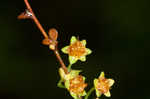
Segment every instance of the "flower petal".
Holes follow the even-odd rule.
[[[100,76],[98,77],[103,78],[105,77],[105,76],[104,72],[101,72]]]
[[[80,57],[80,60],[84,62],[86,61],[86,57],[85,56],[81,56],[83,57]]]
[[[69,47],[70,46],[67,46],[63,48],[62,47],[61,51],[66,54],[69,52],[67,51]]]
[[[86,48],[87,55],[91,54],[93,52],[88,48]]]
[[[110,97],[111,96],[110,91],[107,92],[103,94],[107,97]]]
[[[70,64],[72,64],[76,63],[78,59],[72,56],[69,56],[69,60]]]
[[[84,92],[79,95],[81,96],[85,96],[86,94],[85,90]]]
[[[81,42],[85,47],[86,45],[86,40],[82,40]]]
[[[71,92],[70,91],[70,95],[75,99],[80,99],[75,93]]]
[[[59,68],[59,72],[61,79],[63,79],[64,80],[66,75],[63,69],[61,68]]]
[[[69,80],[66,80],[65,82],[65,86],[68,90],[70,85],[70,84]]]
[[[55,45],[51,44],[50,43],[49,47],[52,51],[53,50],[55,49]]]
[[[74,36],[72,36],[70,42],[72,44],[77,41],[76,37]]]
[[[83,80],[84,82],[86,78],[83,76]]]
[[[109,85],[110,87],[114,84],[114,80],[112,79],[108,79]]]
[[[96,88],[98,81],[98,79],[94,79],[94,84],[95,88]]]
[[[69,74],[69,78],[67,79],[71,79],[77,76],[77,74],[78,76],[81,71],[82,70],[71,70],[71,72]]]
[[[99,97],[100,97],[102,93],[96,88],[96,87],[98,83],[98,79],[94,79],[94,85],[96,92],[96,96]]]

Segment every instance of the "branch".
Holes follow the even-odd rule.
[[[32,18],[39,29],[42,33],[45,38],[48,38],[48,36],[44,29],[36,17],[28,1],[29,0],[24,0],[25,3],[27,8],[32,15]]]
[[[29,0],[24,0],[25,4],[26,4],[27,10],[19,15],[18,18],[21,19],[32,19],[35,23],[39,29],[42,33],[45,39],[43,40],[44,44],[44,45],[48,45],[51,50],[53,50],[57,58],[57,59],[61,65],[61,66],[64,70],[67,75],[68,71],[68,70],[63,61],[57,49],[57,34],[58,36],[56,29],[51,29],[50,34],[49,32],[49,37],[42,26],[36,17],[28,1]]]

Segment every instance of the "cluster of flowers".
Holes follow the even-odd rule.
[[[97,99],[103,94],[108,97],[112,96],[111,95],[109,90],[114,83],[114,80],[112,79],[106,79],[104,73],[105,72],[101,72],[99,77],[94,79],[93,84],[94,82],[94,88],[92,87],[89,91],[90,92],[86,93],[85,88],[88,86],[86,82],[85,84],[85,77],[80,74],[80,72],[82,71],[78,70],[71,69],[72,64],[74,64],[79,60],[84,61],[82,62],[86,61],[86,56],[92,53],[92,52],[90,49],[86,48],[86,40],[83,40],[81,41],[74,36],[71,37],[70,45],[63,48],[62,47],[62,52],[69,55],[69,63],[68,68],[66,67],[61,58],[58,52],[57,45],[58,44],[57,40],[58,34],[57,30],[53,28],[49,30],[48,35],[47,34],[38,20],[32,10],[29,3],[28,4],[28,0],[24,0],[25,3],[27,8],[25,11],[18,16],[18,19],[32,19],[36,24],[42,33],[44,37],[44,40],[41,42],[45,45],[48,45],[50,49],[54,51],[55,54],[61,65],[61,68],[59,68],[59,73],[61,78],[59,82],[58,83],[58,87],[65,88],[70,92],[71,96],[75,99],[81,99],[84,95],[85,97],[85,99],[87,99],[90,93],[91,93],[91,89],[92,89],[93,92],[93,88],[96,92]]]
[[[63,83],[65,88],[69,91],[71,96],[75,99],[81,99],[82,96],[86,96],[87,94],[85,90],[86,86],[87,88],[87,83],[85,83],[85,77],[80,74],[81,71],[79,70],[75,70],[71,69],[71,65],[75,63],[79,60],[84,61],[82,62],[86,61],[86,55],[88,55],[92,53],[92,51],[90,49],[86,48],[86,40],[83,40],[81,41],[74,36],[71,37],[70,45],[63,48],[62,47],[62,52],[69,55],[69,60],[70,66],[69,64],[68,69],[69,73],[66,74],[62,68],[59,69],[59,73],[61,78],[61,82]],[[108,97],[112,96],[111,95],[109,90],[114,83],[114,80],[112,79],[106,79],[104,73],[105,72],[101,72],[99,77],[94,79],[93,84],[94,82],[94,90],[95,88],[97,98],[98,98],[103,94]]]

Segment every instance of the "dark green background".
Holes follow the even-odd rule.
[[[149,70],[150,62],[149,64],[150,48],[149,44],[150,28],[150,0],[79,0],[29,0],[35,13],[47,32],[51,28],[55,27],[59,32],[59,48],[69,44],[69,41],[72,35],[80,36],[80,39],[86,39],[88,48],[92,49],[93,53],[87,57],[87,61],[85,63],[79,62],[72,67],[74,68],[83,70],[83,75],[87,77],[86,83],[87,81],[91,87],[92,86],[93,78],[97,77],[101,71],[105,71],[106,77],[113,78],[116,82],[111,91],[112,95],[111,99],[150,99],[149,90]],[[45,46],[41,44],[43,37],[32,20],[17,20],[17,16],[26,8],[23,0],[1,0],[0,5],[0,98],[3,99],[72,99],[66,90],[58,88],[56,85],[59,79],[58,71],[59,65],[53,53]],[[68,64],[67,55],[61,54],[66,64]],[[106,99],[104,96],[100,99]],[[91,96],[90,99],[94,99],[94,95],[93,98]]]

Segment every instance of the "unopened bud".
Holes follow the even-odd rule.
[[[57,40],[58,34],[57,30],[55,28],[51,28],[53,29],[50,29],[48,33],[49,33],[50,38],[55,41]]]

